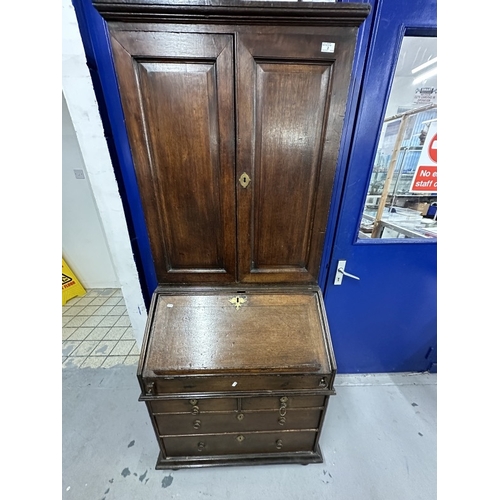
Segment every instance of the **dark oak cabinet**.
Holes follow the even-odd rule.
[[[246,463],[308,462],[321,461],[318,438],[336,370],[321,293],[317,282],[358,27],[368,15],[369,5],[332,3],[130,0],[94,0],[94,4],[108,24],[115,67],[159,287],[154,294],[138,370],[139,382],[159,441],[159,468]]]

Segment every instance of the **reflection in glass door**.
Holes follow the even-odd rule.
[[[383,124],[357,238],[437,238],[437,48],[436,37],[404,37],[400,52]]]

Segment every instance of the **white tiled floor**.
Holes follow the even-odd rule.
[[[62,368],[70,367],[93,368],[107,368],[120,364],[133,365],[138,363],[139,355],[139,350],[133,335],[123,298],[119,289],[89,289],[84,297],[77,297],[69,301],[62,308]]]

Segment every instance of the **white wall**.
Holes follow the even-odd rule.
[[[108,245],[115,272],[120,284],[136,340],[142,343],[146,318],[146,311],[138,278],[122,204],[107,145],[91,79],[88,69],[74,9],[70,0],[62,0],[62,87],[87,173],[90,186],[91,187]]]
[[[86,169],[64,96],[62,96],[62,250],[65,260],[82,283],[85,288],[116,288],[120,286],[114,270],[110,254],[88,178]],[[83,171],[84,179],[76,179],[74,170]]]

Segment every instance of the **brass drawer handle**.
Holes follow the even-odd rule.
[[[287,404],[288,398],[286,397],[281,397],[280,400],[279,416],[278,421],[279,425],[283,426],[285,424],[286,420],[285,416],[287,411]]]
[[[191,413],[194,415],[200,414],[199,413],[199,407],[197,406],[193,406],[192,409]]]
[[[283,445],[283,441],[280,439],[278,439],[275,444],[276,444],[276,447],[278,450],[282,449]]]
[[[244,419],[244,414],[240,413],[239,413],[236,418],[240,421]]]
[[[198,451],[201,451],[199,452],[203,451],[203,450],[205,447],[205,443],[203,442],[199,442],[198,445]]]
[[[245,438],[243,435],[238,435],[236,439],[237,439],[238,442],[243,442]]]
[[[324,377],[320,379],[319,386],[321,387],[325,387],[327,385],[326,381],[326,377]]]
[[[201,421],[199,420],[194,420],[193,425],[193,426],[195,429],[199,429],[201,425]]]

